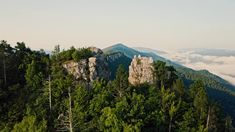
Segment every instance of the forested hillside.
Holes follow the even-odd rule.
[[[134,55],[139,55],[144,56],[151,57],[156,61],[161,61],[165,62],[167,66],[172,66],[176,69],[178,77],[182,79],[183,80],[185,85],[188,87],[194,82],[198,80],[201,80],[205,84],[207,93],[210,98],[211,99],[219,103],[223,109],[224,113],[230,114],[235,121],[235,94],[234,89],[235,91],[235,86],[231,85],[230,83],[219,77],[205,70],[197,71],[194,70],[183,66],[166,59],[153,53],[149,52],[143,52],[137,51],[122,44],[117,44],[110,47],[104,49],[105,53],[109,55],[110,55],[118,52],[123,54],[120,58],[126,58],[126,60],[127,60],[134,57]],[[121,62],[118,58],[117,59],[112,61],[112,63],[117,63],[125,65],[125,67],[128,67],[131,61],[125,61],[124,63],[118,63]],[[114,72],[115,70],[111,71]]]
[[[82,48],[78,49],[71,47],[70,49],[61,51],[59,46],[55,46],[55,49],[51,55],[46,54],[43,50],[37,51],[32,50],[23,43],[18,43],[14,48],[5,41],[1,41],[0,46],[0,118],[0,131],[6,132],[10,131],[17,132],[31,132],[38,131],[40,132],[49,131],[143,131],[194,132],[204,132],[209,131],[214,132],[230,132],[234,131],[232,124],[232,118],[219,107],[221,106],[207,95],[207,84],[199,79],[198,81],[190,82],[190,86],[186,85],[174,68],[161,61],[154,62],[154,84],[142,84],[135,86],[131,85],[128,81],[128,74],[127,67],[118,64],[127,63],[132,59],[124,57],[122,53],[106,56],[108,61],[112,61],[112,73],[113,79],[104,79],[100,78],[92,82],[88,81],[75,79],[73,75],[69,74],[62,65],[68,61],[78,62],[94,56],[88,48]]]

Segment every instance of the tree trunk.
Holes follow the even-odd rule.
[[[72,119],[72,112],[71,103],[71,99],[70,88],[70,86],[68,90],[69,100],[69,124],[70,132],[73,132]]]
[[[50,113],[51,111],[52,106],[51,101],[51,78],[49,74],[49,103]]]
[[[169,132],[171,132],[172,122],[172,118],[170,119],[169,128]]]
[[[210,115],[210,107],[209,107],[207,119],[207,123],[206,126],[208,129],[209,131],[209,127]]]
[[[201,121],[202,115],[202,107],[200,110],[200,114],[199,118]]]

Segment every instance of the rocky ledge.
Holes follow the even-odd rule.
[[[132,61],[130,66],[129,67],[129,79],[128,77],[129,82],[133,85],[136,85],[144,83],[153,83],[153,67],[152,65],[154,61],[153,60],[151,57],[141,57],[140,54],[137,58],[135,55]]]
[[[78,62],[76,62],[73,60],[68,61],[63,64],[63,66],[67,71],[68,73],[72,74],[75,78],[77,80],[84,80],[90,82],[94,81],[94,80],[102,78],[104,79],[108,79],[110,75],[108,64],[102,50],[99,49],[94,47],[87,48],[90,49],[94,56],[87,59],[83,59]]]

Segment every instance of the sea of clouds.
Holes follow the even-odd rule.
[[[185,50],[173,51],[168,51],[167,54],[165,54],[161,55],[169,59],[178,63],[196,70],[200,70],[205,69],[223,78],[231,83],[235,85],[235,51],[227,50],[219,50],[199,49],[201,50],[195,49],[183,49]]]

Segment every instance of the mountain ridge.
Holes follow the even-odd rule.
[[[185,84],[188,86],[194,82],[198,80],[202,80],[206,86],[207,94],[209,95],[210,99],[219,102],[221,105],[224,111],[225,111],[232,116],[235,121],[235,102],[232,100],[235,100],[235,86],[218,76],[209,72],[208,70],[201,70],[197,71],[192,69],[173,62],[169,60],[159,56],[153,53],[146,53],[137,51],[131,48],[126,46],[123,44],[116,44],[118,45],[111,46],[104,49],[103,50],[106,55],[110,55],[110,54],[119,52],[123,53],[122,59],[123,58],[129,58],[131,61],[134,55],[139,55],[148,57],[152,57],[154,61],[161,61],[166,62],[166,64],[174,67],[177,71],[179,77],[184,80]],[[130,63],[131,62],[125,61],[121,63],[118,64],[121,64],[125,66],[128,71],[128,67]],[[113,63],[117,63],[120,59],[117,59],[117,61],[113,60],[112,64]],[[116,71],[116,68],[112,70]],[[115,74],[115,71],[114,73],[111,74]]]
[[[222,78],[221,77],[210,72],[206,69],[199,70],[195,70],[191,68],[189,68],[178,63],[171,60],[165,58],[152,52],[143,52],[135,50],[135,48],[131,48],[121,43],[117,43],[119,44],[115,44],[112,46],[110,46],[106,48],[102,49],[106,55],[107,54],[117,52],[121,52],[125,54],[127,57],[132,58],[135,56],[133,55],[139,55],[148,57],[152,57],[155,61],[158,60],[166,62],[168,65],[172,65],[173,66],[177,69],[178,68],[188,68],[186,69],[190,70],[203,74],[208,74],[208,73],[213,76],[219,80],[223,81],[225,83],[232,85],[233,89],[234,92],[235,90],[235,86]]]

